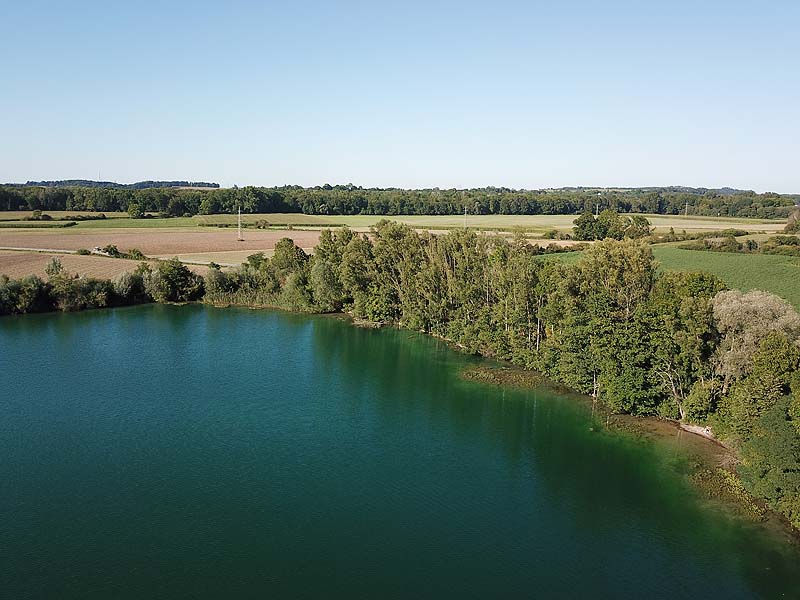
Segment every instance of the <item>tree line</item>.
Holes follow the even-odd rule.
[[[739,253],[768,254],[790,256],[800,256],[800,235],[780,235],[772,236],[763,241],[750,238],[741,241],[737,240],[735,235],[730,234],[708,239],[701,239],[684,244],[678,247],[690,250],[702,250],[729,253]]]
[[[256,253],[234,272],[212,268],[203,281],[174,259],[105,284],[103,301],[185,301],[202,297],[206,302],[223,305],[268,306],[306,312],[346,312],[359,320],[391,324],[444,338],[468,352],[501,359],[540,372],[602,402],[615,412],[664,417],[712,427],[715,434],[737,449],[742,460],[739,471],[746,486],[800,528],[800,316],[788,302],[767,292],[730,290],[713,274],[660,271],[645,240],[601,240],[585,251],[576,263],[553,259],[518,236],[511,240],[460,230],[437,236],[384,220],[368,235],[359,235],[346,228],[323,231],[314,255],[309,255],[287,238],[279,241],[271,258]],[[23,313],[36,295],[29,280],[0,282],[0,310]],[[63,276],[59,270],[43,283],[62,311],[82,307],[69,296],[81,280]]]
[[[79,187],[102,188],[133,189],[183,187],[212,188],[220,188],[219,184],[211,182],[169,181],[156,181],[148,180],[127,184],[105,181],[99,181],[79,179],[74,179],[70,180],[59,180],[29,181],[24,184],[4,184],[10,187],[28,187],[32,186],[45,187]]]
[[[320,215],[415,215],[482,214],[552,215],[592,213],[608,209],[623,213],[681,214],[786,219],[795,206],[795,197],[768,193],[663,188],[604,190],[582,188],[554,190],[514,190],[506,188],[454,189],[396,189],[364,188],[352,185],[322,186],[307,188],[299,186],[186,189],[175,187],[118,188],[75,186],[0,186],[0,210],[46,210],[112,212],[126,212],[132,204],[143,213],[158,213],[164,216],[188,216],[200,214],[236,213],[240,207],[243,213],[289,212]]]

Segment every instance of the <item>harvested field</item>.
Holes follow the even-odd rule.
[[[85,276],[100,278],[112,278],[122,272],[134,270],[139,263],[134,261],[93,256],[70,255],[37,253],[11,252],[0,251],[0,273],[13,278],[19,278],[30,275],[37,275],[43,278],[46,277],[45,270],[52,258],[56,257],[60,259],[64,268],[69,272]]]
[[[529,240],[530,245],[536,245],[542,248],[545,248],[551,245],[561,247],[570,247],[582,245],[591,245],[593,242],[569,240],[540,239]]]
[[[123,272],[134,270],[140,263],[140,261],[93,256],[65,254],[16,252],[10,251],[0,251],[0,274],[15,278],[19,278],[31,275],[36,275],[46,278],[45,269],[53,257],[59,258],[65,270],[82,276],[110,279]],[[199,274],[203,275],[208,272],[208,267],[191,265],[190,269]]]
[[[17,231],[5,230],[0,233],[0,247],[29,248],[34,249],[43,248],[63,250],[76,250],[82,248],[102,247],[108,244],[116,245],[123,252],[136,248],[149,257],[168,257],[185,254],[233,251],[242,251],[248,254],[272,249],[281,238],[288,237],[294,240],[297,245],[306,248],[315,247],[319,238],[319,231],[257,230],[249,230],[244,233],[244,241],[238,241],[236,231],[199,228],[195,230],[163,230],[142,229],[84,230],[80,232],[63,232],[58,230],[42,231]]]
[[[241,216],[244,222],[253,223],[261,219],[272,225],[318,226],[345,225],[359,229],[369,228],[383,219],[398,221],[419,229],[442,230],[464,227],[465,221],[463,215],[312,215],[293,213],[273,213],[269,214],[250,214]],[[669,215],[644,215],[658,231],[668,231],[671,226],[677,231],[701,232],[735,228],[756,232],[780,232],[785,225],[785,221],[755,219]],[[466,221],[467,227],[508,231],[520,228],[527,231],[570,230],[577,215],[468,215]],[[237,220],[235,215],[208,215],[192,217],[199,224],[234,224]]]

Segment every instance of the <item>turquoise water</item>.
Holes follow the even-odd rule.
[[[127,309],[0,319],[0,596],[11,598],[502,598],[577,598],[800,597],[799,554],[757,526],[745,524],[699,502],[680,474],[682,460],[673,453],[617,435],[590,432],[590,416],[579,402],[547,392],[517,392],[461,381],[458,371],[474,361],[425,336],[394,330],[362,330],[335,318],[195,306],[150,306]]]

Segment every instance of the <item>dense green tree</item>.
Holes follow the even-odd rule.
[[[269,266],[279,282],[282,285],[291,274],[304,272],[308,265],[309,256],[289,238],[282,238],[276,244],[272,258],[269,262]]]
[[[37,276],[32,275],[19,279],[10,279],[4,276],[0,276],[0,314],[23,314],[47,311],[53,308],[49,293],[49,286]]]
[[[657,279],[641,315],[648,325],[650,349],[653,355],[652,368],[661,388],[669,394],[680,418],[695,421],[705,419],[711,409],[711,397],[705,398],[710,388],[705,383],[713,374],[708,362],[716,346],[716,332],[713,321],[712,300],[717,293],[725,288],[724,283],[715,276],[699,273],[666,272]]]
[[[605,224],[594,216],[591,212],[585,212],[574,221],[573,238],[582,241],[591,241],[606,238],[608,233],[608,230]]]
[[[775,508],[787,517],[794,526],[800,529],[800,432],[797,427],[797,419],[789,414],[789,397],[782,397],[759,416],[753,427],[753,434],[741,447],[742,463],[738,469],[744,481],[756,496],[767,500]]]
[[[739,381],[732,387],[731,392],[723,401],[720,412],[724,425],[728,427],[737,435],[745,439],[749,437],[758,418],[782,398],[791,392],[790,388],[794,377],[800,368],[800,349],[782,333],[773,331],[764,338],[752,358],[752,365],[748,375]]]
[[[342,228],[333,233],[327,229],[321,232],[319,242],[316,247],[310,274],[310,280],[314,293],[314,300],[317,308],[323,312],[331,312],[341,310],[346,301],[344,287],[339,276],[344,252],[347,245],[353,239],[354,235],[348,228]]]
[[[128,203],[127,211],[129,216],[136,219],[141,218],[145,215],[139,204],[135,202]]]
[[[637,239],[649,236],[651,232],[650,223],[646,218],[640,215],[629,216],[621,215],[615,210],[609,208],[604,210],[596,217],[589,212],[584,213],[574,221],[573,237],[577,240],[588,241],[609,238],[617,240],[622,240],[626,238]]]
[[[355,316],[364,318],[368,316],[369,292],[375,278],[375,272],[371,242],[364,236],[355,236],[347,245],[343,252],[339,275],[346,304]]]
[[[125,272],[116,277],[112,283],[114,293],[119,300],[121,304],[135,304],[142,303],[147,301],[147,296],[145,290],[143,274],[138,270],[137,272]]]

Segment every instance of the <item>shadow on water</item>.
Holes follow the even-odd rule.
[[[592,558],[609,573],[617,572],[620,566],[608,562],[602,544],[610,542],[625,548],[634,561],[659,553],[655,548],[658,544],[679,555],[684,544],[692,543],[701,558],[696,564],[687,564],[677,580],[663,582],[690,595],[703,589],[718,594],[730,586],[726,578],[740,573],[758,596],[800,597],[800,552],[763,527],[732,515],[713,513],[683,476],[692,457],[674,444],[662,447],[621,432],[595,431],[589,409],[575,399],[545,390],[506,389],[459,380],[457,371],[480,359],[457,355],[442,341],[410,332],[394,330],[363,330],[340,334],[341,320],[318,321],[314,323],[315,356],[329,371],[339,373],[350,397],[364,399],[363,388],[369,387],[368,401],[376,403],[384,417],[394,421],[398,416],[440,418],[465,438],[477,435],[503,450],[507,468],[521,477],[534,476],[539,484],[537,493],[546,495],[586,538],[580,543],[590,546],[600,539]],[[748,552],[738,552],[745,545]]]

